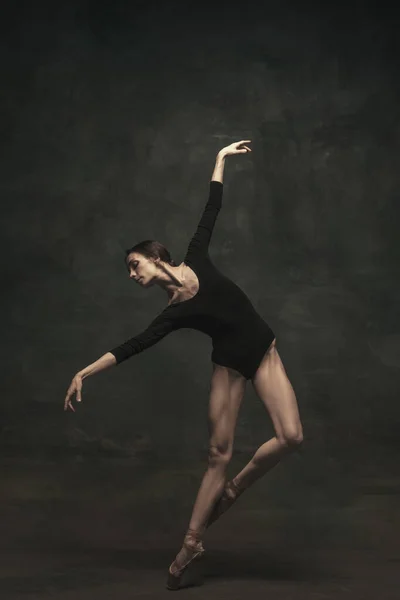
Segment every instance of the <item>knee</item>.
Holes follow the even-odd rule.
[[[230,461],[232,456],[232,449],[230,445],[226,444],[220,444],[216,445],[210,445],[208,451],[208,462],[209,466],[213,467],[218,466],[222,467],[226,467]]]
[[[303,440],[303,431],[301,426],[296,426],[294,427],[288,427],[284,429],[278,439],[283,446],[289,449],[296,449],[302,444]]]

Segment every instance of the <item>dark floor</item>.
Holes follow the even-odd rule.
[[[179,590],[180,598],[185,597],[229,599],[258,598],[308,599],[313,598],[334,599],[338,598],[398,600],[400,587],[399,556],[377,554],[372,556],[346,549],[340,556],[330,556],[322,552],[318,557],[290,549],[277,553],[255,545],[242,545],[241,549],[223,546],[219,540],[208,546],[202,565],[185,574],[186,589]],[[160,598],[171,592],[165,589],[166,572],[174,549],[159,548],[155,541],[151,549],[149,540],[145,549],[118,550],[114,549],[82,552],[78,550],[67,552],[22,552],[4,553],[1,558],[1,597],[8,600],[23,598],[40,599],[49,597],[58,599],[149,598]]]
[[[151,497],[147,506],[136,507],[133,500],[140,492],[138,487],[122,492],[104,488],[104,495],[93,494],[89,472],[86,489],[81,478],[73,489],[70,479],[61,476],[48,477],[51,469],[38,466],[29,470],[8,465],[4,470],[1,493],[0,570],[0,598],[6,600],[28,598],[33,600],[46,598],[84,600],[114,598],[160,598],[172,593],[165,589],[167,569],[179,549],[186,521],[187,507],[182,518],[177,517],[172,504],[162,503],[163,511],[155,509],[161,499]],[[244,501],[210,528],[203,541],[206,553],[202,562],[187,572],[184,583],[190,586],[177,592],[180,598],[250,599],[269,598],[289,600],[350,598],[354,600],[400,599],[400,510],[399,495],[392,494],[363,497],[357,506],[298,510],[273,507],[261,510]],[[81,468],[80,477],[88,467]],[[150,510],[155,518],[149,518]]]

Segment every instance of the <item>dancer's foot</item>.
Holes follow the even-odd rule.
[[[221,496],[214,506],[213,510],[207,522],[207,528],[226,511],[235,501],[241,494],[244,490],[240,489],[236,484],[234,480],[231,480],[226,483]]]
[[[189,565],[193,560],[201,558],[205,551],[197,533],[193,530],[189,529],[184,539],[183,545],[172,564],[170,566],[168,572],[167,589],[174,590],[179,589],[180,583],[183,575]]]

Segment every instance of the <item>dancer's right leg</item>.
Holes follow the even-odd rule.
[[[226,470],[232,455],[234,434],[238,413],[244,393],[246,384],[245,378],[237,372],[219,365],[215,365],[211,381],[208,422],[210,436],[209,443],[208,467],[204,475],[195,501],[187,533],[185,537],[186,542],[183,546],[170,567],[172,573],[179,571],[199,547],[199,543],[206,528],[207,522],[215,504],[222,493],[226,480]],[[188,538],[196,540],[196,544],[188,544]]]
[[[210,436],[209,443],[208,467],[204,476],[194,505],[189,528],[197,530],[204,530],[209,516],[215,503],[222,493],[224,487],[226,470],[232,455],[235,429],[238,414],[245,390],[246,382],[245,378],[235,371],[219,365],[215,365],[211,382],[208,417],[208,424]]]

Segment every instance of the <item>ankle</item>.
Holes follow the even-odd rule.
[[[236,478],[235,477],[229,482],[232,487],[238,496],[239,495],[245,490],[245,487],[243,485],[243,483],[238,482]]]
[[[202,527],[202,529],[198,529],[188,528],[188,529],[185,535],[184,542],[185,545],[191,547],[195,547],[201,544],[204,531]]]

